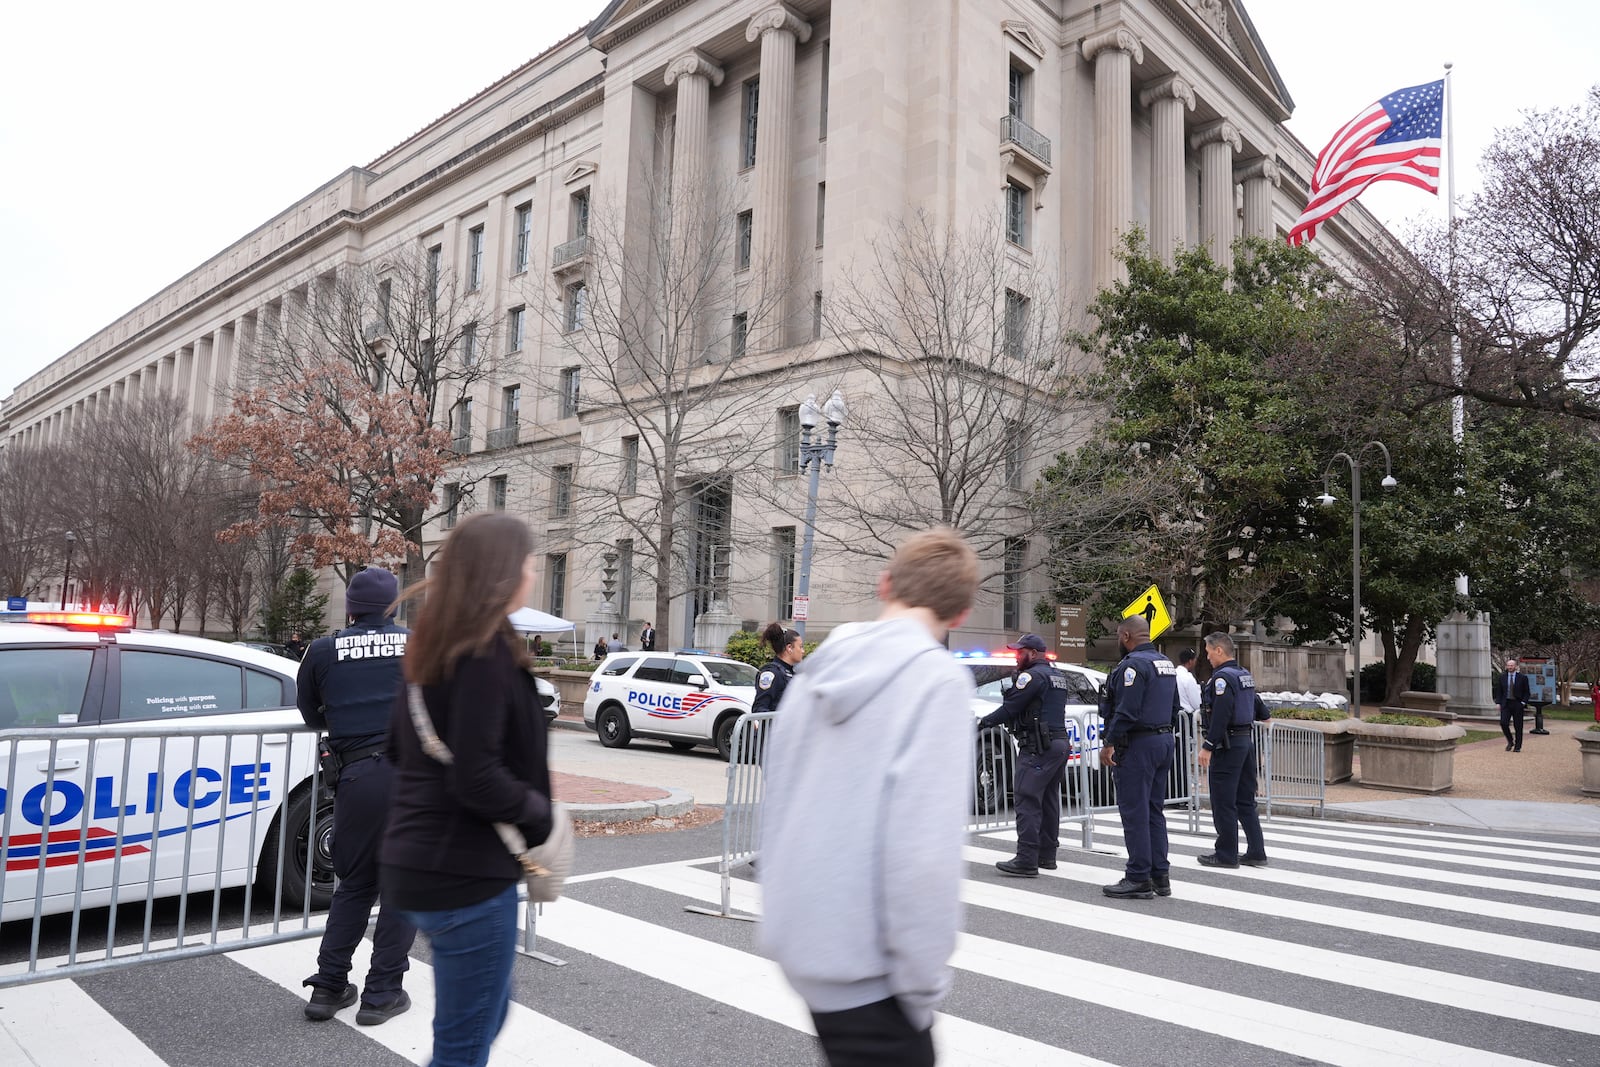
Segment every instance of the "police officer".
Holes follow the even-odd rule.
[[[1056,869],[1061,811],[1060,783],[1070,750],[1065,728],[1065,708],[1071,695],[1067,678],[1048,662],[1044,640],[1029,632],[1007,648],[1016,651],[1018,672],[999,709],[980,720],[979,729],[1005,725],[1018,738],[1019,753],[1014,785],[1018,848],[1014,857],[995,864],[1002,874],[1020,877],[1036,877],[1040,868]]]
[[[1201,771],[1208,771],[1213,822],[1217,834],[1215,851],[1198,856],[1199,864],[1209,867],[1236,868],[1242,863],[1254,867],[1268,864],[1255,799],[1257,782],[1252,723],[1269,719],[1270,713],[1258,695],[1252,675],[1235,662],[1233,641],[1226,633],[1216,632],[1205,637],[1206,655],[1214,670],[1206,692],[1209,715],[1198,760]],[[1238,829],[1242,823],[1248,847],[1244,855],[1238,853]]]
[[[345,595],[348,626],[331,637],[317,638],[309,647],[298,674],[298,707],[307,725],[325,733],[338,770],[329,778],[336,783],[332,859],[339,880],[329,908],[318,958],[318,972],[302,983],[313,988],[304,1014],[311,1020],[325,1020],[357,1000],[357,988],[348,981],[353,952],[365,933],[371,908],[378,899],[378,851],[389,807],[392,767],[383,750],[391,711],[404,686],[401,664],[409,631],[395,624],[390,613],[399,596],[396,576],[382,568],[366,568],[353,577]],[[386,909],[380,911],[373,939],[373,952],[356,1022],[373,1026],[407,1010],[411,1003],[401,984],[416,931],[408,921]]]
[[[751,711],[757,713],[777,711],[785,688],[804,655],[803,638],[797,631],[784,628],[779,622],[773,622],[762,632],[762,641],[774,651],[774,657],[762,669],[757,681],[756,694]]]
[[[1106,682],[1113,711],[1106,727],[1101,759],[1111,764],[1128,858],[1123,879],[1102,889],[1106,896],[1125,899],[1148,899],[1171,894],[1164,801],[1167,779],[1174,761],[1174,733],[1180,708],[1176,666],[1150,643],[1148,619],[1136,614],[1119,623],[1118,640],[1126,654]]]

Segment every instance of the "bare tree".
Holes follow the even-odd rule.
[[[673,605],[687,597],[701,608],[729,590],[725,551],[755,535],[735,528],[734,493],[755,491],[761,480],[748,477],[765,466],[769,481],[772,463],[768,447],[778,397],[786,395],[789,367],[776,352],[787,347],[788,264],[764,262],[750,244],[746,220],[730,187],[681,175],[669,193],[665,182],[650,180],[626,218],[616,200],[594,204],[581,254],[587,266],[568,280],[558,306],[536,293],[529,296],[560,340],[562,365],[553,384],[566,414],[578,413],[583,428],[575,437],[535,450],[529,461],[551,484],[552,517],[583,516],[569,528],[573,544],[611,548],[622,538],[633,542],[637,579],[654,587],[654,614],[662,648],[671,642]]]
[[[337,565],[346,579],[370,560],[400,559],[406,584],[420,579],[424,563],[423,528],[451,506],[437,507],[435,489],[471,438],[468,402],[474,385],[496,374],[495,328],[485,320],[481,291],[458,283],[428,251],[402,244],[368,265],[342,267],[285,296],[279,314],[267,317],[256,341],[252,387],[235,399],[234,409],[196,438],[195,445],[252,480],[260,489],[257,516],[239,525],[238,532],[251,535],[276,525],[293,533],[293,554],[318,566]]]
[[[64,529],[58,524],[54,503],[66,484],[60,449],[53,446],[11,446],[0,450],[0,528],[0,586],[4,595],[32,596],[46,588],[64,549]]]

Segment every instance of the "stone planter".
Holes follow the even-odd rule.
[[[1587,730],[1577,734],[1576,738],[1581,748],[1582,770],[1582,791],[1587,796],[1600,797],[1600,732]]]
[[[1289,719],[1277,720],[1282,723],[1315,730],[1323,735],[1324,762],[1324,784],[1333,784],[1350,780],[1353,773],[1354,737],[1350,732],[1352,723],[1357,720],[1348,719],[1331,721]]]
[[[1457,739],[1465,735],[1465,730],[1458,726],[1425,727],[1389,725],[1356,720],[1348,727],[1357,747],[1361,769],[1359,784],[1370,787],[1434,794],[1448,791],[1453,786],[1453,760]]]
[[[551,670],[539,672],[549,679],[557,688],[560,700],[560,712],[565,715],[581,717],[583,706],[592,672],[568,670]]]

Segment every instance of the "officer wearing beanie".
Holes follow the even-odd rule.
[[[348,981],[353,953],[366,931],[370,911],[378,899],[378,851],[389,808],[392,768],[383,750],[391,711],[404,685],[401,664],[409,631],[394,622],[391,613],[399,597],[398,581],[388,569],[369,567],[356,574],[347,587],[345,609],[349,625],[334,636],[318,638],[309,646],[298,673],[298,707],[308,727],[327,733],[327,743],[337,763],[336,777],[324,769],[336,791],[332,859],[339,880],[329,908],[318,958],[318,972],[303,982],[313,990],[304,1013],[309,1020],[325,1020],[357,1001],[357,988]],[[416,931],[409,922],[385,909],[379,914],[373,939],[372,957],[356,1020],[361,1025],[377,1025],[411,1007],[401,984]]]
[[[1049,663],[1045,642],[1037,634],[1027,633],[1006,648],[1016,651],[1018,672],[999,709],[978,721],[979,730],[1004,725],[1018,738],[1019,752],[1013,790],[1017,825],[1017,850],[1014,857],[995,864],[1000,873],[1017,877],[1036,877],[1039,869],[1056,869],[1061,815],[1060,783],[1071,750],[1065,727],[1065,708],[1071,695],[1067,678]]]

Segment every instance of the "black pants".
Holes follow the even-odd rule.
[[[333,860],[338,882],[328,912],[317,961],[319,970],[305,984],[340,992],[348,981],[354,951],[366,932],[370,913],[379,896],[379,849],[388,813],[393,768],[385,757],[376,755],[346,765],[340,773],[334,810]],[[389,1003],[400,992],[416,928],[387,907],[380,912],[373,937],[374,947],[362,997],[363,1002],[380,1006]]]
[[[1500,710],[1500,724],[1507,743],[1520,750],[1523,741],[1525,708],[1519,705],[1514,713],[1509,710],[1509,703],[1502,702]]]
[[[1115,753],[1116,764],[1113,769],[1117,802],[1128,856],[1125,867],[1126,878],[1136,882],[1150,881],[1153,874],[1166,874],[1169,869],[1168,837],[1164,808],[1167,780],[1174,760],[1175,742],[1172,732],[1133,734],[1124,747]]]
[[[895,998],[887,999],[844,1011],[812,1014],[820,1042],[830,1067],[930,1067],[936,1062],[931,1030],[916,1030]]]
[[[1220,859],[1232,861],[1238,858],[1238,830],[1243,825],[1247,845],[1246,854],[1254,857],[1265,856],[1264,841],[1255,801],[1257,782],[1256,752],[1251,735],[1232,735],[1230,747],[1212,752],[1209,770],[1209,789],[1216,840],[1215,853]]]
[[[1057,855],[1061,817],[1061,793],[1062,773],[1070,753],[1070,743],[1065,737],[1054,740],[1046,751],[1033,755],[1019,753],[1014,789],[1017,830],[1017,861],[1036,866],[1040,860],[1053,861]]]

